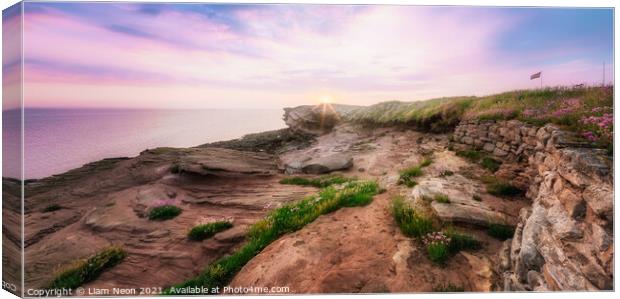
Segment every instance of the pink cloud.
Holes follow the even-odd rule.
[[[439,96],[485,94],[509,89],[534,87],[527,77],[534,69],[526,63],[533,58],[505,54],[497,49],[498,37],[520,22],[519,18],[480,12],[447,8],[387,6],[298,6],[279,5],[259,8],[251,7],[229,11],[227,16],[235,20],[239,28],[230,23],[215,21],[195,12],[165,9],[156,15],[139,14],[133,6],[114,6],[114,13],[103,14],[107,19],[90,20],[57,9],[28,13],[25,20],[26,105],[39,106],[61,105],[65,106],[172,107],[280,107],[314,102],[321,94],[330,93],[338,102],[354,104],[370,104],[387,100],[416,100]],[[569,84],[595,81],[598,66],[583,58],[546,65],[543,73],[549,84]],[[553,56],[556,52],[539,51],[537,59]],[[566,49],[567,53],[578,53],[579,49]]]

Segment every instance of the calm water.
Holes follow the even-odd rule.
[[[215,141],[238,138],[246,134],[278,129],[285,127],[282,117],[283,111],[279,109],[269,110],[125,110],[51,109],[27,109],[25,113],[25,178],[40,178],[64,172],[90,162],[110,157],[135,156],[145,149],[165,146],[174,147],[189,147]],[[15,140],[20,127],[5,120],[3,142]],[[4,176],[18,177],[18,168],[10,164],[3,168]],[[6,113],[4,117],[12,117]]]

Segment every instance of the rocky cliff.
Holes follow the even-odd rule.
[[[514,238],[506,241],[503,247],[500,268],[504,278],[504,289],[508,291],[537,290],[586,290],[613,289],[613,179],[612,159],[603,150],[590,148],[589,144],[581,141],[575,136],[552,125],[537,127],[514,121],[464,121],[454,131],[454,140],[462,146],[484,150],[499,158],[517,162],[522,161],[524,166],[519,175],[528,178],[530,186],[526,195],[532,202],[531,206],[521,209]]]

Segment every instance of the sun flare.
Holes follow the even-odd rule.
[[[324,104],[328,104],[333,102],[333,98],[331,96],[327,95],[324,95],[319,98],[320,102],[320,103]]]

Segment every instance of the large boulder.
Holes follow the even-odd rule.
[[[337,153],[325,156],[311,158],[313,157],[304,157],[288,162],[284,166],[285,172],[288,174],[300,173],[313,174],[326,174],[334,171],[350,169],[353,165],[353,159],[350,155]]]
[[[329,131],[339,122],[340,118],[339,114],[328,104],[315,105],[317,106],[305,105],[292,108],[285,108],[284,121],[294,131],[316,135],[320,135]]]
[[[351,168],[353,165],[353,159],[351,156],[343,154],[337,154],[329,156],[312,159],[306,162],[302,167],[302,172],[309,174],[320,174],[329,173],[333,171],[340,170],[345,170]]]
[[[360,108],[359,106],[341,105],[324,103],[319,105],[304,105],[291,108],[284,108],[285,112],[283,118],[286,124],[292,131],[314,135],[321,135],[331,131],[333,127],[341,121],[343,115],[347,114]]]

